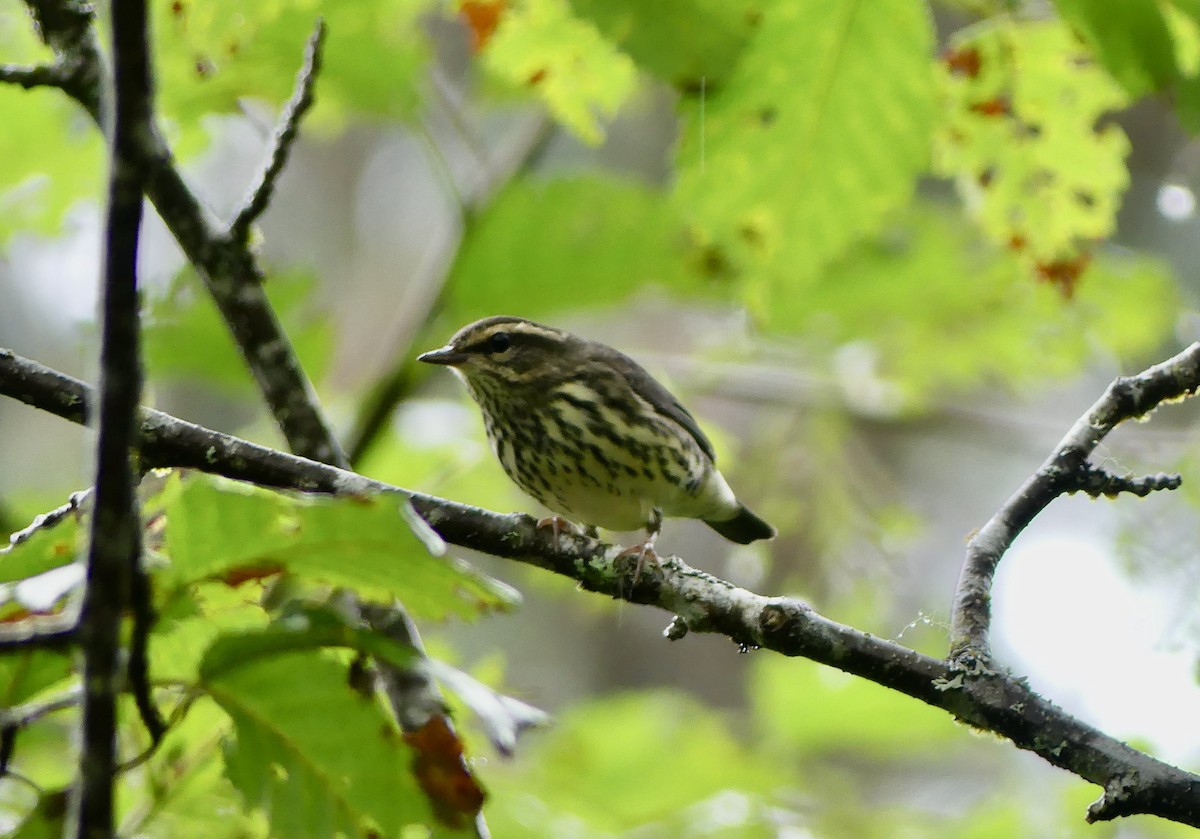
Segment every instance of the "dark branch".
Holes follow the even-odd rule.
[[[64,89],[70,85],[70,76],[59,64],[52,64],[28,66],[9,64],[0,64],[0,83],[6,83],[18,85],[26,89],[49,86]]]
[[[136,150],[143,135],[153,134],[150,69],[145,0],[112,0],[113,117],[107,132],[110,137],[110,167],[104,257],[101,352],[101,379],[94,506],[79,638],[83,661],[83,702],[80,766],[73,829],[79,839],[105,839],[114,835],[114,783],[117,763],[116,702],[122,679],[119,668],[121,619],[130,599],[130,582],[141,555],[141,525],[135,493],[136,479],[130,458],[138,443],[136,422],[142,384],[136,270],[142,214],[143,173]]]
[[[1178,489],[1182,484],[1182,476],[1174,473],[1161,473],[1139,477],[1123,476],[1086,464],[1079,474],[1079,485],[1075,491],[1081,491],[1094,498],[1103,497],[1113,498],[1125,492],[1144,498],[1153,492]]]
[[[343,495],[389,492],[406,495],[424,518],[450,543],[527,563],[575,579],[587,590],[664,609],[676,615],[670,631],[677,639],[689,631],[720,633],[749,648],[760,647],[791,656],[802,656],[863,677],[943,709],[972,726],[1007,737],[1017,745],[1106,789],[1105,795],[1089,813],[1096,820],[1137,813],[1150,813],[1200,827],[1200,778],[1159,761],[1074,718],[1033,691],[1023,681],[995,672],[968,679],[954,666],[826,619],[795,599],[757,595],[672,559],[665,560],[661,577],[645,575],[635,582],[632,565],[619,559],[621,548],[583,536],[550,534],[526,514],[503,515],[394,487],[341,469],[276,451],[145,408],[141,412],[142,456],[147,465],[190,467],[268,486]],[[87,385],[0,350],[0,393],[16,396],[31,405],[57,407],[59,415],[79,422],[92,398]]]
[[[308,41],[303,64],[297,75],[294,92],[284,108],[280,122],[272,137],[271,151],[254,185],[250,190],[242,207],[237,213],[229,228],[229,238],[244,246],[248,241],[251,225],[267,209],[277,181],[286,165],[292,147],[298,135],[300,121],[314,103],[313,88],[321,66],[325,26],[323,19],[318,19],[314,30]]]
[[[1178,476],[1161,475],[1138,479],[1125,479],[1103,473],[1087,462],[1097,445],[1121,422],[1146,415],[1160,404],[1187,397],[1200,388],[1200,342],[1135,376],[1117,378],[1100,398],[1072,427],[1043,464],[969,541],[954,600],[952,615],[951,658],[968,669],[985,668],[990,657],[991,585],[1000,560],[1023,529],[1059,495],[1078,491],[1109,496],[1124,491],[1144,496],[1151,491],[1179,487]]]
[[[149,636],[157,617],[152,604],[152,590],[149,577],[139,563],[133,570],[130,582],[130,602],[133,621],[130,637],[129,657],[126,670],[129,684],[140,717],[151,739],[151,748],[157,747],[167,729],[167,725],[153,701],[148,663],[148,650]]]

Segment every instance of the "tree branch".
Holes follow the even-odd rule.
[[[140,413],[142,456],[147,465],[190,467],[268,486],[342,495],[388,492],[406,495],[421,515],[450,543],[527,563],[576,580],[587,590],[664,609],[676,615],[666,633],[679,639],[690,631],[719,633],[748,648],[764,648],[790,656],[802,656],[876,682],[944,710],[969,725],[1001,735],[1048,761],[1104,788],[1104,796],[1089,809],[1088,820],[1103,820],[1136,813],[1150,813],[1200,827],[1200,777],[1167,765],[1078,720],[1033,691],[1023,680],[990,671],[968,680],[957,667],[827,619],[796,599],[760,596],[673,559],[664,560],[662,576],[643,575],[635,582],[633,565],[620,558],[621,548],[587,537],[538,529],[532,516],[516,513],[504,515],[395,487],[348,471],[270,449],[145,408]],[[5,351],[0,351],[0,392],[80,423],[92,399],[89,386]]]
[[[114,107],[110,127],[110,166],[104,257],[100,398],[95,495],[79,639],[83,660],[83,697],[80,765],[72,832],[81,839],[105,839],[114,835],[114,784],[116,769],[116,700],[121,680],[119,664],[121,619],[130,600],[130,583],[141,554],[141,526],[134,488],[136,481],[129,455],[137,448],[136,418],[141,392],[141,371],[136,266],[142,215],[143,173],[135,150],[143,135],[154,134],[145,0],[115,0],[111,3]]]
[[[70,81],[69,76],[59,64],[48,64],[29,66],[10,64],[0,64],[0,83],[6,83],[18,85],[26,89],[48,86],[64,89],[68,86]]]
[[[966,557],[960,575],[952,607],[951,659],[968,669],[986,668],[990,659],[991,585],[999,562],[1021,531],[1059,495],[1082,491],[1094,496],[1131,492],[1140,496],[1156,490],[1178,488],[1181,478],[1164,474],[1137,479],[1122,478],[1104,473],[1087,462],[1097,445],[1121,422],[1147,414],[1162,403],[1190,396],[1200,387],[1200,343],[1195,343],[1174,357],[1152,367],[1135,376],[1117,378],[1089,410],[1080,417],[1042,465],[968,542]]]
[[[311,387],[261,287],[265,273],[246,244],[230,237],[223,224],[196,198],[176,167],[171,150],[158,132],[148,132],[139,137],[132,150],[145,176],[145,193],[204,282],[228,326],[290,447],[323,460],[340,460],[341,451],[315,401],[311,399]],[[65,88],[98,124],[103,124],[105,108],[100,81],[103,64],[90,6],[71,0],[26,0],[37,22],[40,36],[54,51],[59,64],[72,69],[72,84]]]
[[[313,88],[321,66],[325,27],[324,20],[319,18],[307,43],[303,64],[297,75],[294,92],[284,108],[279,122],[273,134],[270,154],[240,209],[229,226],[229,238],[244,246],[248,241],[251,224],[267,209],[277,181],[287,163],[291,149],[298,135],[300,121],[314,103]]]

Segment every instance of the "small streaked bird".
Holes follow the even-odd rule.
[[[775,536],[775,529],[740,503],[715,466],[713,447],[693,417],[676,398],[635,361],[609,346],[521,318],[496,315],[462,327],[444,347],[419,355],[419,361],[451,367],[462,379],[481,410],[490,444],[508,476],[523,490],[547,508],[575,522],[616,531],[647,530],[647,540],[624,553],[638,556],[638,573],[647,558],[658,561],[652,549],[664,516],[700,519],[728,540],[743,544]],[[557,516],[538,522],[558,529],[565,522]]]

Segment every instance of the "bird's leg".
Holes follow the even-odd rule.
[[[535,525],[537,529],[543,529],[550,528],[555,539],[559,536],[561,532],[565,532],[575,535],[592,535],[578,525],[558,515],[553,515],[538,520]]]
[[[636,585],[647,565],[652,565],[656,574],[661,574],[661,564],[658,556],[654,549],[654,544],[661,529],[662,523],[662,515],[661,510],[655,508],[647,525],[647,537],[643,542],[625,549],[618,554],[618,558],[636,555],[637,559],[632,585]]]

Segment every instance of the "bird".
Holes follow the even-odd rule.
[[[777,530],[740,502],[715,464],[714,448],[691,413],[662,384],[630,357],[608,345],[519,317],[494,315],[461,327],[443,347],[420,354],[417,361],[448,367],[461,378],[481,412],[491,447],[506,474],[518,487],[556,515],[539,520],[538,527],[552,526],[555,535],[579,522],[594,536],[597,528],[621,532],[645,530],[647,539],[621,553],[637,556],[636,582],[646,561],[661,568],[654,547],[665,517],[699,519],[729,541],[744,544],[774,537]]]

